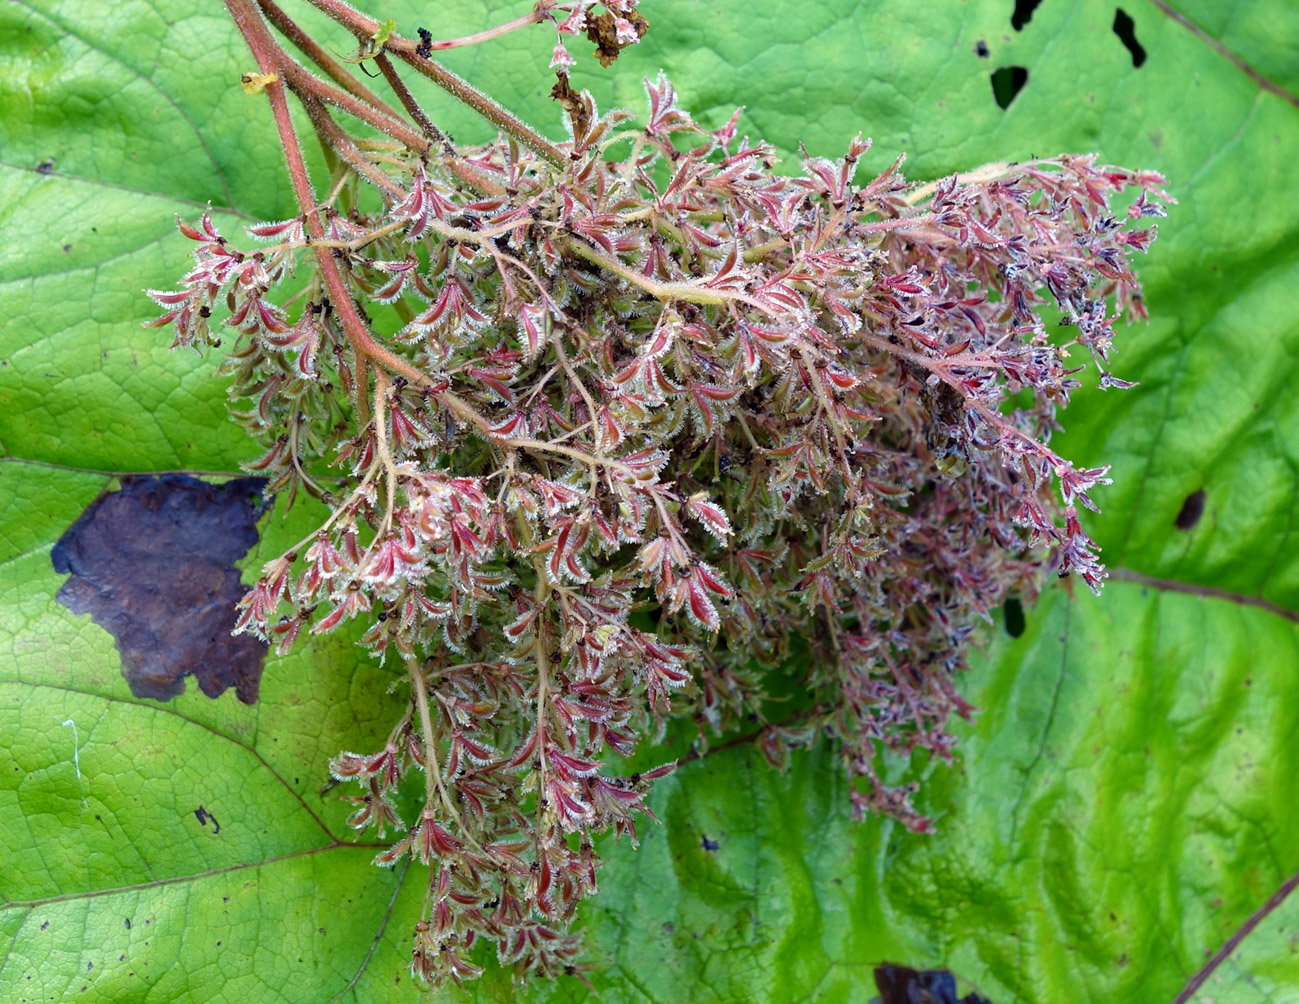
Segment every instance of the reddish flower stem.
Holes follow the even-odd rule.
[[[320,136],[359,175],[365,178],[398,201],[405,197],[405,190],[371,163],[333,120],[323,102],[313,95],[299,93],[298,96]]]
[[[350,102],[285,56],[281,61],[289,69],[285,77],[297,94],[310,93],[368,122],[395,139],[422,153],[439,144],[446,145],[445,137],[420,106],[398,74],[383,49],[375,54],[375,61],[408,113],[428,139],[427,144],[405,126],[398,112],[367,88],[312,39],[271,0],[256,0],[268,21],[347,92],[359,99],[358,103]],[[454,156],[454,151],[446,147],[446,165],[465,183],[488,195],[502,194],[502,189],[492,180]],[[385,118],[382,122],[372,116],[377,112]]]
[[[504,189],[494,180],[458,156],[444,134],[432,121],[411,92],[384,51],[380,51],[374,56],[375,62],[411,117],[430,141],[430,147],[442,147],[443,161],[449,170],[470,187],[486,195],[504,195]]]
[[[485,94],[442,65],[417,53],[420,44],[393,33],[383,46],[397,55],[411,66],[501,130],[553,164],[562,165],[568,161],[567,155],[559,148]],[[307,0],[311,4],[341,25],[362,41],[371,39],[380,28],[380,23],[339,0]]]
[[[446,137],[429,118],[398,73],[385,52],[381,51],[373,58],[385,79],[394,90],[406,111],[418,125],[431,142],[438,144],[446,144]]]
[[[357,311],[344,281],[332,257],[332,249],[317,246],[315,252],[328,294],[358,361],[358,377],[361,373],[360,361],[367,357],[421,385],[429,382],[425,375],[406,361],[375,342]],[[269,83],[265,89],[284,151],[287,165],[297,200],[311,237],[323,240],[324,230],[317,211],[316,199],[288,107],[283,82],[277,79]],[[263,74],[279,73],[283,55],[252,0],[226,0],[228,9]],[[357,386],[358,397],[365,398],[365,388]]]
[[[350,5],[340,0],[306,0],[312,5],[340,24],[346,27],[361,39],[368,39],[373,37],[381,27],[380,22],[366,15]],[[399,40],[394,33],[386,44],[391,49],[408,45],[413,50],[417,43]]]
[[[398,55],[407,63],[524,146],[553,164],[560,165],[568,161],[567,155],[551,142],[469,83],[440,64],[411,52],[399,51]]]
[[[386,115],[380,114],[363,102],[351,95],[322,81],[285,56],[280,68],[289,86],[299,95],[308,94],[315,98],[333,105],[357,117],[412,149],[422,153],[429,149],[430,142],[397,119],[391,119]]]
[[[270,23],[296,47],[341,87],[376,110],[396,120],[400,120],[399,113],[368,88],[295,23],[273,0],[257,0],[258,5]]]
[[[472,34],[449,40],[432,41],[427,48],[434,50],[442,50],[473,45],[492,40],[524,27],[541,22],[547,18],[547,14],[538,11],[534,11],[503,24]]]

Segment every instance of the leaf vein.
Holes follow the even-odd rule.
[[[90,899],[203,880],[208,878],[261,867],[342,849],[386,849],[387,845],[368,843],[348,843],[336,841],[328,845],[289,853],[251,862],[245,862],[185,875],[176,876],[118,887],[63,894],[25,901],[7,901],[0,904],[0,911],[15,909],[34,909],[56,903]]]
[[[169,103],[193,132],[211,165],[229,204],[233,206],[233,195],[228,184],[225,174],[197,124],[179,102],[154,80],[118,56],[80,34],[72,27],[51,14],[38,8],[26,0],[15,0],[34,14],[57,26],[69,36],[78,40],[89,49],[99,53],[107,59],[118,64],[153,89]]]
[[[39,683],[18,679],[11,679],[3,682],[14,683],[37,688],[42,688],[145,708],[154,712],[173,716],[202,729],[246,751],[281,785],[288,791],[333,845],[348,846],[358,846],[345,843],[339,839],[292,785],[269,763],[255,747],[217,728],[176,711],[147,702],[102,694],[71,687],[48,683]]]
[[[1274,94],[1293,106],[1299,109],[1299,97],[1275,82],[1250,65],[1246,60],[1215,38],[1184,14],[1177,10],[1164,0],[1149,0],[1152,4],[1167,16],[1184,27],[1248,77],[1261,89]]]
[[[1109,572],[1112,579],[1131,583],[1163,591],[1176,592],[1206,598],[1223,600],[1238,605],[1256,608],[1280,617],[1292,623],[1299,624],[1299,611],[1292,610],[1259,596],[1251,595],[1207,585],[1151,576],[1126,568],[1114,568]]]

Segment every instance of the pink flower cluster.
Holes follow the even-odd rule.
[[[431,981],[477,976],[470,949],[483,939],[521,973],[579,972],[573,912],[596,888],[596,835],[609,830],[633,839],[653,781],[673,766],[631,772],[619,764],[675,715],[698,722],[700,752],[713,736],[747,729],[772,763],[828,733],[841,751],[855,811],[880,810],[919,830],[930,824],[910,803],[911,787],[885,784],[884,759],[921,749],[949,758],[948,717],[971,712],[955,688],[976,624],[1010,596],[1033,597],[1046,574],[1073,575],[1098,590],[1105,574],[1078,517],[1107,469],[1076,467],[1049,444],[1080,377],[1074,359],[1091,359],[1105,388],[1124,385],[1109,372],[1117,316],[1144,312],[1130,260],[1155,234],[1124,225],[1162,214],[1160,177],[1071,157],[992,166],[923,186],[905,181],[897,163],[859,182],[869,144],[856,138],[837,160],[805,156],[792,175],[778,174],[776,150],[739,134],[737,117],[713,132],[696,125],[662,76],[647,86],[649,117],[637,128],[621,113],[600,117],[588,94],[572,99],[566,159],[554,164],[505,139],[485,147],[373,160],[402,190],[372,212],[321,210],[324,240],[306,235],[303,219],[249,228],[272,245],[250,255],[231,248],[209,219],[181,231],[199,245],[179,292],[151,292],[182,344],[210,341],[209,318],[223,294],[237,342],[228,364],[242,421],[267,450],[251,467],[327,503],[322,527],[267,567],[241,605],[239,626],[288,650],[301,636],[357,627],[361,646],[410,680],[410,705],[376,754],[341,753],[333,776],[354,785],[352,826],[399,834],[377,863],[411,858],[429,867],[428,907],[415,936],[414,968]],[[313,262],[326,246],[382,355],[358,349]],[[766,671],[795,666],[806,698],[792,714],[766,699]],[[632,41],[631,4],[606,3],[618,45]],[[426,793],[422,809],[404,819],[398,795],[414,773]]]

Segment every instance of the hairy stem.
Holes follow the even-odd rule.
[[[409,656],[406,661],[414,699],[421,724],[426,772],[426,798],[429,806],[440,801],[450,817],[463,830],[459,814],[445,787],[441,775],[437,737],[432,721],[427,689],[422,670],[415,658]]]
[[[473,34],[449,40],[439,40],[430,42],[426,48],[435,51],[463,47],[493,40],[514,31],[545,20],[548,15],[537,10],[502,24]]]
[[[267,20],[292,44],[341,87],[376,110],[395,120],[400,120],[399,114],[360,81],[313,39],[298,25],[272,0],[256,0]]]
[[[564,238],[558,242],[567,250],[634,284],[661,301],[677,301],[718,306],[730,303],[743,303],[767,314],[771,312],[768,307],[752,297],[722,289],[712,289],[693,282],[662,282],[649,278],[605,252],[596,249],[578,239]]]
[[[404,189],[381,171],[358,149],[354,143],[335,123],[322,102],[309,94],[299,94],[302,103],[319,135],[355,172],[398,201],[405,197]]]
[[[549,667],[549,654],[545,634],[546,618],[539,615],[535,627],[535,656],[538,676],[536,698],[537,776],[536,837],[539,843],[545,832],[545,820],[548,803],[546,792],[546,703],[548,699]],[[535,557],[533,562],[536,575],[535,602],[539,610],[545,610],[551,591],[544,560]]]
[[[315,251],[327,292],[357,358],[358,379],[361,375],[363,358],[369,358],[421,385],[429,383],[426,376],[406,361],[375,342],[357,311],[330,249],[318,246]],[[283,81],[276,79],[265,87],[282,145],[295,194],[310,234],[317,239],[324,239],[324,230],[317,211],[316,199],[288,107]],[[277,73],[283,56],[252,0],[226,0],[228,9],[263,74]]]
[[[384,495],[383,499],[385,512],[382,522],[375,536],[372,547],[378,545],[391,527],[397,489],[396,478],[396,466],[389,447],[387,432],[387,395],[390,385],[388,379],[380,372],[376,372],[374,397],[373,426],[376,443],[376,455],[385,470]]]
[[[419,43],[392,34],[384,44],[387,49],[508,135],[555,165],[567,163],[568,157],[562,150],[485,94],[445,67],[418,53]],[[362,41],[372,38],[382,25],[339,0],[308,0],[311,4],[341,25]]]
[[[319,100],[333,105],[353,115],[415,151],[422,153],[430,149],[430,142],[396,118],[381,114],[355,97],[327,84],[305,70],[285,56],[282,67],[286,80],[294,91],[300,95],[309,95]]]
[[[374,58],[376,64],[407,112],[431,142],[438,145],[444,145],[448,142],[445,136],[430,119],[411,92],[384,51],[380,51]]]

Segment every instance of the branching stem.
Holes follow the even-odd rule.
[[[442,65],[419,54],[419,43],[391,34],[385,44],[385,48],[479,114],[490,123],[555,165],[567,163],[567,156],[559,148],[485,94]],[[381,27],[380,23],[338,0],[308,0],[311,4],[351,32],[361,42],[371,39]]]
[[[399,120],[399,114],[360,81],[303,30],[272,0],[256,0],[269,22],[297,48],[340,86],[359,99],[394,120]]]
[[[375,111],[371,106],[340,89],[327,84],[285,56],[282,60],[282,71],[290,87],[299,95],[309,95],[314,98],[333,105],[351,114],[396,140],[417,153],[424,153],[430,149],[430,142],[407,126],[399,119]]]
[[[448,40],[435,40],[428,43],[427,48],[432,51],[437,51],[474,45],[493,40],[514,31],[540,22],[547,19],[547,14],[534,10],[534,11],[497,26],[470,35]]]
[[[329,248],[316,247],[316,257],[326,289],[356,357],[359,397],[365,399],[364,382],[361,378],[363,358],[369,358],[415,382],[427,384],[427,378],[410,364],[375,342],[358,313]],[[273,80],[265,87],[280,138],[294,191],[309,232],[314,239],[323,240],[325,231],[316,209],[317,203],[285,97],[285,88],[282,80]],[[274,41],[252,0],[226,0],[228,9],[255,58],[263,75],[277,73],[281,63],[280,50]]]

